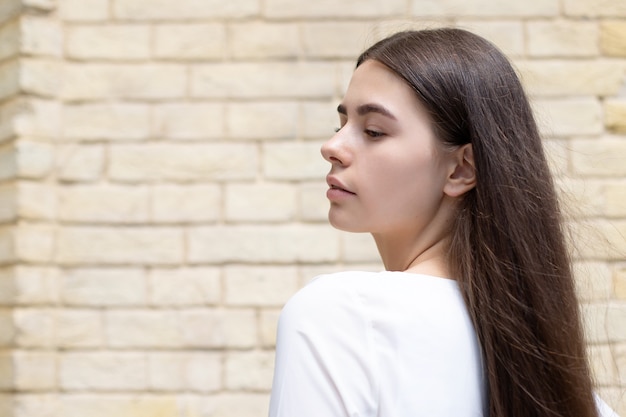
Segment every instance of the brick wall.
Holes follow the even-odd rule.
[[[252,417],[266,414],[272,373],[275,324],[281,305],[313,275],[343,268],[380,269],[370,236],[341,234],[326,225],[325,166],[318,149],[337,124],[334,108],[347,83],[357,54],[380,36],[407,27],[459,25],[490,38],[514,59],[535,104],[552,162],[567,203],[592,359],[601,394],[626,416],[626,36],[626,4],[621,0],[341,0],[0,0],[0,354],[0,417]]]

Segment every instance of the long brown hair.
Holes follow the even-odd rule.
[[[556,193],[530,105],[520,82],[507,58],[492,44],[481,37],[460,29],[447,28],[429,30],[400,32],[373,45],[359,57],[357,66],[371,58],[386,65],[409,84],[430,113],[437,136],[445,145],[456,146],[472,143],[476,172],[476,187],[462,198],[452,229],[448,260],[460,286],[482,347],[488,396],[488,412],[491,417],[597,417],[571,268]]]

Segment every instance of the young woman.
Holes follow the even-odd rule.
[[[386,270],[380,273],[348,272],[319,276],[294,296],[284,308],[279,322],[275,373],[270,410],[270,417],[484,417],[592,417],[611,413],[604,403],[594,397],[569,261],[555,191],[530,106],[514,70],[500,51],[487,41],[459,28],[401,32],[375,44],[360,56],[345,97],[338,108],[341,128],[322,148],[322,156],[332,165],[327,178],[330,223],[340,230],[372,233]]]

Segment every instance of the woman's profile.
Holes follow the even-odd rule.
[[[614,415],[594,394],[559,206],[538,130],[526,95],[509,61],[494,45],[469,31],[448,29],[399,32],[371,46],[360,57],[346,93],[338,108],[340,127],[320,151],[331,167],[327,177],[330,224],[343,231],[372,233],[386,270],[378,273],[352,271],[319,276],[292,297],[283,310],[279,323],[275,370],[270,409],[270,417],[444,417],[585,417]]]

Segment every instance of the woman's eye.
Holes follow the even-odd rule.
[[[366,129],[365,131],[366,135],[367,135],[372,138],[377,138],[381,137],[385,135],[383,132],[376,131],[374,130]]]
[[[340,131],[341,129],[341,127],[337,127],[335,128],[334,129],[335,134],[336,133]]]

